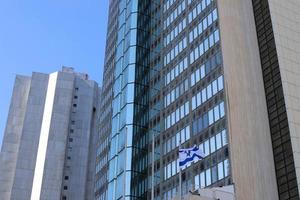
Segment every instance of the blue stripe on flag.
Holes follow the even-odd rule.
[[[179,162],[179,165],[180,167],[183,166],[188,162],[189,162],[193,161],[196,157],[200,159],[203,159],[203,157],[200,157],[202,156],[196,154],[195,152],[192,157],[189,157],[184,160],[185,161]]]

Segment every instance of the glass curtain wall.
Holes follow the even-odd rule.
[[[112,109],[113,109],[112,120],[111,146],[109,154],[108,193],[108,199],[145,199],[147,194],[148,184],[148,172],[147,168],[148,158],[148,149],[149,97],[150,51],[150,14],[151,6],[150,1],[145,0],[141,1],[135,0],[119,0],[118,24],[117,41],[114,76],[113,98]]]

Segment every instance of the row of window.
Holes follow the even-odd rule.
[[[213,96],[219,92],[219,91],[223,90],[224,85],[223,84],[223,75],[222,75],[219,77],[208,85],[208,86],[204,88],[194,96],[192,98],[192,110],[193,110],[200,106],[207,101]]]
[[[217,15],[217,9],[215,9],[210,13],[209,13],[207,17],[206,17],[196,26],[195,27],[189,34],[189,42],[191,42],[196,38],[202,34],[213,22],[217,20],[218,16]]]
[[[186,18],[185,18],[172,30],[171,31],[167,36],[166,34],[166,37],[164,39],[164,46],[166,46],[175,38],[183,31],[186,26]]]
[[[106,154],[105,156],[101,158],[101,160],[97,163],[96,168],[96,175],[102,168],[102,167],[108,163],[108,155]]]
[[[178,76],[188,67],[188,58],[186,57],[178,63],[174,68],[173,67],[171,71],[166,74],[165,79],[165,85],[167,85]]]
[[[222,54],[218,53],[208,59],[203,65],[194,72],[191,75],[191,87],[193,86],[207,75],[212,70],[217,67],[217,66],[221,64],[221,55]]]
[[[97,156],[99,156],[108,145],[109,143],[109,139],[107,136],[104,141],[98,146],[97,150],[96,154],[97,152]]]
[[[170,14],[166,19],[164,22],[164,29],[166,29],[180,14],[184,11],[186,7],[185,2],[185,0],[183,0],[179,5],[178,3],[178,7],[171,13]]]
[[[213,136],[204,142],[199,145],[199,149],[201,149],[205,154],[205,156],[207,156],[222,148],[223,147],[228,144],[227,138],[227,134],[225,128],[224,130]],[[167,164],[164,168],[164,180],[168,179],[178,173],[180,169],[179,164],[179,160],[177,159]],[[190,166],[191,164],[190,162],[188,165],[184,167],[184,169]],[[199,161],[199,159],[192,162],[194,162],[195,163]],[[224,178],[223,176],[221,179]],[[176,145],[179,146],[179,144]]]
[[[103,175],[99,177],[99,178],[95,183],[95,191],[99,189],[106,184],[107,184],[107,178],[106,174],[103,174]],[[102,193],[97,199],[101,198],[99,199],[103,200],[103,198],[106,199],[104,198],[107,194],[106,193],[106,191]]]
[[[220,104],[216,106],[208,112],[203,114],[203,115],[193,121],[193,133],[194,135],[201,132],[201,131],[205,129],[210,125],[225,116],[224,103],[225,102],[221,102]]]
[[[164,6],[163,11],[165,12],[173,5],[176,0],[167,0],[164,2]]]
[[[190,139],[191,136],[190,131],[190,127],[189,125],[187,126],[178,132],[172,137],[167,140],[163,145],[163,151],[165,155],[167,153],[179,146],[180,142],[182,144],[186,141]]]
[[[172,199],[176,197],[178,193],[177,192],[177,187],[174,187],[172,188],[166,192],[164,193],[163,198],[164,199],[168,200],[166,199]]]
[[[197,17],[201,12],[205,10],[207,6],[208,6],[214,1],[212,0],[203,0],[196,5],[198,6],[194,6],[196,7],[188,14],[188,21],[189,23]]]
[[[204,41],[190,53],[190,62],[191,64],[200,57],[206,52],[213,46],[218,42],[220,38],[219,35],[219,31],[217,28],[217,30],[210,34]]]
[[[189,83],[188,79],[186,79],[179,84],[179,85],[166,95],[165,95],[164,99],[164,103],[165,107],[166,107],[172,103],[177,99],[178,99],[180,95],[181,95],[189,89]]]
[[[168,54],[165,55],[164,60],[164,66],[165,66],[170,63],[173,59],[187,47],[187,38],[185,37],[179,42],[178,42],[176,46],[172,49],[171,50]]]
[[[213,125],[212,124],[225,116],[225,113],[224,102],[221,102],[220,104],[216,106],[208,112],[208,117],[209,125]]]
[[[178,173],[179,173],[180,169],[179,164],[179,159],[177,159],[173,161],[168,164],[164,167],[164,180],[166,180],[175,175]]]
[[[107,200],[107,192],[106,191],[102,193],[101,194],[96,200]]]
[[[199,145],[199,149],[201,149],[204,153],[207,156],[222,148],[223,147],[228,144],[227,133],[225,128],[224,130],[223,130],[210,138]]]
[[[195,185],[196,188],[203,188],[211,185],[220,180],[221,180],[229,175],[229,171],[230,171],[229,167],[229,163],[228,159],[225,160],[219,163],[215,166],[204,171],[194,177]]]
[[[162,200],[166,200],[173,199],[178,195],[179,195],[179,189],[178,185],[176,185],[174,186],[167,191],[163,193],[163,197]],[[186,196],[187,192],[188,194],[189,192],[193,186],[193,180],[189,179],[185,180],[187,181],[182,181],[181,188],[181,190],[182,196]],[[161,200],[159,199],[154,199],[157,200]]]
[[[184,118],[185,116],[189,114],[189,101],[188,101],[180,107],[175,110],[177,111],[175,111],[165,118],[165,130],[169,128],[179,121],[180,120]]]

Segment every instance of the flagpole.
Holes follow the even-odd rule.
[[[125,154],[125,160],[124,164],[125,162],[124,173],[124,181],[123,179],[124,183],[123,183],[124,185],[123,186],[124,194],[123,199],[125,200],[126,196],[126,175],[127,159],[127,141],[128,137],[127,136],[128,132],[128,128],[129,127],[125,126],[125,150],[124,148]]]
[[[179,164],[178,162],[178,164],[180,169],[179,174],[179,199],[182,200],[182,169]],[[180,135],[179,144],[179,151],[181,148],[181,137]]]
[[[182,200],[182,172],[180,167],[179,178],[179,199]]]
[[[154,160],[155,152],[154,153],[155,145],[155,137],[154,132],[153,130],[152,139],[152,178],[151,183],[152,181],[151,186],[152,184],[151,191],[151,199],[154,200],[154,171],[155,173],[154,168],[154,164],[155,158]]]

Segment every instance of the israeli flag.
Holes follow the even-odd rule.
[[[192,148],[184,149],[179,149],[179,165],[182,169],[184,167],[191,162],[195,160],[202,160],[205,156],[205,155],[196,145]]]

